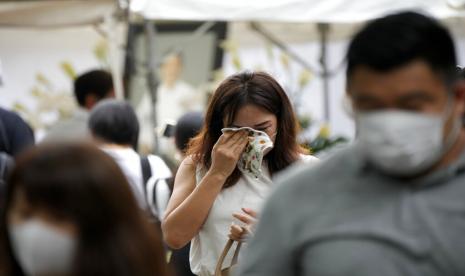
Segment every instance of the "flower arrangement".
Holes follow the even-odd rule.
[[[36,131],[46,131],[58,121],[68,118],[74,113],[77,107],[76,101],[71,91],[57,89],[49,78],[39,71],[35,77],[35,83],[32,87],[29,93],[33,99],[34,107],[32,108],[26,105],[21,101],[16,101],[13,105],[13,110],[19,113],[31,126]],[[93,53],[101,68],[109,68],[108,55],[108,45],[106,40],[101,40],[94,46]],[[71,62],[64,60],[58,65],[61,71],[71,83],[77,76],[75,69]]]

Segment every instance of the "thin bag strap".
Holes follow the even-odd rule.
[[[147,189],[147,183],[149,179],[150,179],[152,175],[151,166],[149,161],[148,156],[141,156],[140,159],[141,168],[142,174],[142,178],[143,184],[142,182],[142,187],[144,194],[144,196],[148,204]]]
[[[156,179],[155,184],[154,182],[152,193],[152,197],[153,207],[154,207],[157,214],[160,218],[160,212],[157,199],[157,187],[159,183],[160,179]]]
[[[215,270],[215,276],[221,276],[222,266],[224,261],[234,242],[234,240],[230,239],[229,239],[224,248],[217,263]],[[237,246],[232,259],[230,266],[236,265],[238,261],[239,252],[242,244],[241,242],[238,242]]]
[[[150,178],[152,175],[151,167],[150,164],[149,160],[147,156],[141,156],[140,159],[142,173],[143,183],[143,187],[146,188],[147,183]]]

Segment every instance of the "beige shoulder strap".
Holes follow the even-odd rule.
[[[222,266],[224,261],[234,242],[234,240],[230,239],[229,239],[224,248],[217,263],[215,270],[215,276],[221,276]],[[231,262],[230,266],[236,265],[238,261],[239,252],[241,247],[242,242],[238,242],[233,258]]]

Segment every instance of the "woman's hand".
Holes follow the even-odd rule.
[[[225,178],[229,177],[234,170],[238,161],[248,142],[248,133],[244,130],[235,132],[229,131],[222,134],[214,146],[212,152],[212,164],[210,170],[211,173],[215,173],[219,174]]]
[[[230,230],[229,238],[236,241],[244,242],[253,235],[253,230],[256,224],[257,220],[257,213],[249,208],[242,208],[243,213],[233,213],[233,217],[239,220],[245,224],[245,226],[240,226],[234,223],[231,225]]]

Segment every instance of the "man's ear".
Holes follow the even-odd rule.
[[[98,98],[93,94],[89,94],[85,97],[85,101],[84,105],[87,110],[91,110],[98,101]]]

